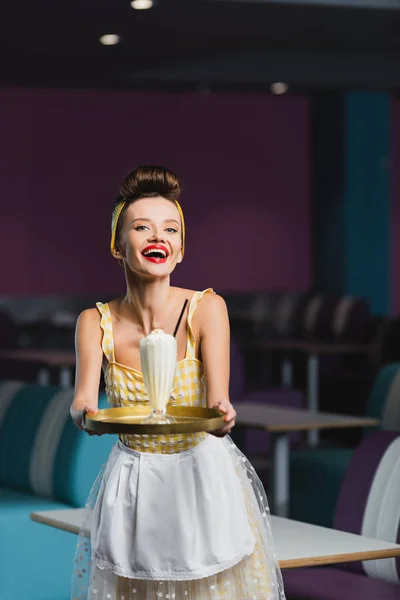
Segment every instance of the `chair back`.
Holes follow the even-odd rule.
[[[341,530],[394,543],[400,543],[400,436],[399,432],[383,431],[378,431],[366,437],[356,450],[350,462],[343,480],[338,500],[334,523],[335,528]],[[347,564],[344,568],[395,583],[400,583],[400,557]]]

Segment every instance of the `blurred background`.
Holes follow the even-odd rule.
[[[185,182],[182,204],[187,224],[186,258],[173,275],[174,285],[197,289],[212,287],[227,301],[232,331],[231,400],[240,403],[254,403],[377,419],[377,428],[400,429],[400,242],[397,233],[400,226],[400,3],[396,0],[62,0],[4,0],[0,5],[0,236],[0,454],[13,460],[0,459],[0,514],[3,506],[81,506],[89,489],[93,464],[77,475],[83,451],[106,457],[110,440],[94,440],[91,451],[67,418],[74,377],[74,327],[79,311],[124,293],[124,276],[109,253],[111,211],[120,180],[138,164],[162,164],[179,173]],[[346,457],[322,452],[352,450],[369,431],[359,428],[323,428],[311,440],[303,430],[292,436],[290,516],[330,526]],[[270,434],[239,422],[234,440],[252,458],[266,486],[270,485]],[[41,420],[56,398],[62,398],[57,441],[42,442],[41,459],[33,468],[34,446],[45,430],[56,427],[57,420]],[[326,475],[328,483],[326,504],[320,510],[309,504],[309,487]],[[67,597],[50,591],[37,598]],[[20,430],[29,442],[21,448]],[[31,584],[26,598],[35,598]],[[63,469],[59,483],[53,478]]]

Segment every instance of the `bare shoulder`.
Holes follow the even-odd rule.
[[[221,321],[226,321],[228,316],[227,308],[225,300],[220,295],[213,293],[206,293],[203,297],[195,311],[194,316],[200,328],[208,327],[206,326]]]
[[[205,293],[199,305],[199,309],[202,308],[204,312],[213,311],[223,313],[227,313],[227,308],[226,303],[222,296],[215,293]]]
[[[90,308],[82,311],[79,315],[77,319],[77,328],[85,328],[90,327],[95,325],[98,327],[100,320],[100,314],[97,308]]]
[[[76,325],[75,340],[75,347],[77,355],[81,356],[88,353],[97,354],[97,350],[101,352],[102,330],[100,325],[101,317],[99,311],[95,308],[91,308],[83,311],[79,314]]]
[[[76,344],[82,341],[85,345],[92,343],[98,345],[102,337],[102,331],[100,326],[101,316],[97,308],[89,308],[81,312],[78,317],[76,324]]]

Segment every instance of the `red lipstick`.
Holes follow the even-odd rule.
[[[147,261],[159,264],[165,263],[169,255],[169,251],[168,251],[167,247],[161,244],[153,244],[146,247],[142,252],[142,254]]]

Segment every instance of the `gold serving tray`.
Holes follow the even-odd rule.
[[[143,424],[142,422],[151,412],[151,407],[147,405],[140,405],[132,407],[111,408],[99,410],[95,415],[86,415],[85,420],[86,429],[91,432],[101,434],[108,433],[117,434],[162,435],[183,433],[206,432],[217,430],[224,426],[223,414],[215,409],[200,407],[175,407],[171,406],[167,408],[167,414],[175,418],[177,423],[157,424]]]

